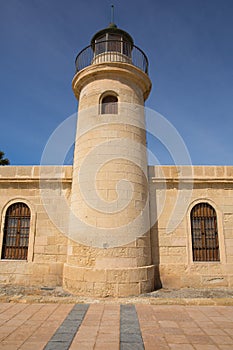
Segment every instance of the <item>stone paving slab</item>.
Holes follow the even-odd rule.
[[[158,350],[162,349],[195,350],[233,350],[233,306],[199,306],[132,304],[127,305],[111,304],[27,304],[1,303],[0,308],[0,350],[7,350],[85,350]]]

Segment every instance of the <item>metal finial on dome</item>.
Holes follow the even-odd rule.
[[[96,41],[113,40],[120,40],[126,42],[131,43],[129,44],[133,47],[134,44],[133,39],[127,32],[123,30],[118,28],[116,24],[114,23],[115,17],[115,6],[111,4],[111,21],[107,27],[99,31],[95,34],[94,35],[91,40],[91,45],[94,47]],[[108,34],[109,35],[114,35],[115,37],[116,38],[112,39],[112,37],[109,38]]]
[[[111,28],[117,28],[116,24],[114,22],[114,13],[115,15],[114,11],[115,13],[114,9],[115,11],[114,5],[111,5],[111,21],[108,27]]]
[[[111,5],[111,23],[114,23],[114,5]]]

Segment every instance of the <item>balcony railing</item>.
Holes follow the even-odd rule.
[[[82,50],[77,56],[75,62],[77,72],[83,69],[88,66],[95,64],[107,62],[119,62],[131,64],[135,66],[140,69],[148,75],[148,60],[146,56],[142,50],[136,46],[133,45],[129,42],[122,41],[116,40],[106,40],[104,41],[99,41],[94,44],[87,47]]]

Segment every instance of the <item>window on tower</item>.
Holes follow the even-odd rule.
[[[116,52],[120,53],[129,57],[131,57],[132,45],[132,43],[127,40],[124,36],[117,34],[106,33],[95,40],[95,46],[94,50],[95,56],[108,52]]]
[[[106,51],[106,35],[104,35],[100,37],[96,40],[95,47],[95,55],[98,55]]]
[[[107,51],[120,52],[123,50],[121,48],[122,44],[122,39],[120,35],[109,34],[108,37],[108,44]]]
[[[112,95],[108,95],[104,97],[103,96],[101,103],[101,114],[117,114],[118,112],[118,98],[116,96]]]

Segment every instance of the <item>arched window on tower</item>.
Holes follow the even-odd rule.
[[[192,243],[193,261],[220,261],[219,248],[218,232],[217,223],[217,216],[215,210],[212,206],[207,203],[199,203],[192,208],[191,215],[191,223],[192,239]]]
[[[1,259],[5,259],[22,260],[27,260],[28,248],[29,239],[30,219],[30,209],[26,204],[22,203],[15,203],[10,206],[7,210],[5,220],[2,253]]]
[[[106,96],[102,98],[101,105],[101,114],[117,114],[118,112],[118,98],[114,95],[106,95]]]

